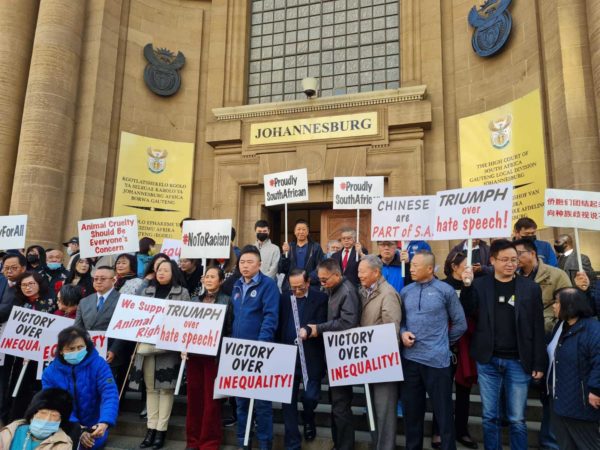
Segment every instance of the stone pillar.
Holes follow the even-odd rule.
[[[39,0],[2,0],[0,4],[0,66],[2,70],[0,77],[0,209],[0,215],[7,215],[9,210],[16,156],[28,75],[37,16]]]
[[[596,109],[600,109],[600,3],[596,0],[587,0],[586,4],[588,33],[591,61]],[[598,126],[600,129],[600,115],[597,110]]]
[[[57,245],[63,238],[63,220],[65,208],[75,117],[86,2],[69,0],[41,0],[40,5],[25,100],[10,209],[10,214],[25,214],[29,216],[27,235],[28,242],[44,245]]]

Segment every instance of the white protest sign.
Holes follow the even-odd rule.
[[[29,360],[42,361],[45,354],[49,354],[51,350],[56,344],[59,332],[65,328],[73,325],[75,320],[59,316],[15,306],[13,306],[8,320],[0,338],[0,352]]]
[[[209,355],[213,356],[217,354],[227,307],[226,305],[208,303],[170,300],[165,302],[164,319],[160,327],[160,333],[155,347],[174,351]]]
[[[27,215],[11,215],[7,216],[0,216],[0,249],[8,250],[9,249],[20,249],[25,247],[26,232],[27,224]]]
[[[231,249],[231,236],[232,222],[230,218],[223,220],[205,220],[183,221],[182,235],[181,258],[193,258],[191,259],[229,258]]]
[[[180,258],[181,252],[182,241],[176,239],[164,238],[160,252],[166,254],[172,261],[178,262]]]
[[[388,324],[356,328],[338,332],[327,332],[323,333],[330,386],[339,386],[372,383],[403,381],[403,374],[399,352],[398,339],[394,324]]]
[[[139,296],[121,294],[114,312],[106,332],[106,337],[144,343],[155,344],[158,338],[160,327],[165,309],[165,300]]]
[[[81,258],[87,258],[115,254],[139,252],[138,228],[137,215],[79,221],[78,224]]]
[[[333,209],[370,209],[375,199],[384,196],[384,176],[375,176],[373,177],[335,177],[333,184],[334,188],[333,201]]]
[[[299,169],[290,171],[275,173],[264,175],[265,206],[270,206],[289,203],[308,201],[308,178],[306,169]]]
[[[511,183],[504,183],[470,188],[441,191],[436,194],[436,215],[434,235],[434,239],[443,240],[474,238],[482,238],[510,236],[512,231],[512,216],[513,188]]]
[[[214,394],[286,403],[290,403],[291,399],[296,360],[297,347],[288,345],[257,341],[228,338],[223,338],[217,377],[215,381]]]
[[[433,225],[435,221],[435,196],[409,196],[405,197],[386,197],[374,200],[371,211],[371,241],[395,241],[428,240],[433,239]]]
[[[545,196],[544,225],[554,227],[562,227],[595,230],[600,230],[600,192],[582,191],[555,189],[546,189]]]

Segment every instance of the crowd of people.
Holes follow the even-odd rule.
[[[38,247],[4,251],[0,281],[0,324],[8,320],[13,305],[74,319],[74,325],[59,332],[54,360],[44,369],[41,382],[36,379],[36,365],[6,354],[0,375],[0,450],[47,448],[64,450],[80,447],[96,449],[105,447],[110,428],[118,421],[120,390],[142,391],[147,432],[139,448],[163,448],[170,419],[179,367],[186,359],[187,397],[186,437],[188,449],[219,449],[223,439],[223,426],[237,426],[238,447],[243,448],[250,400],[231,397],[233,416],[223,417],[223,400],[212,399],[219,357],[163,351],[150,344],[139,344],[109,338],[106,360],[95,350],[89,332],[107,330],[121,294],[228,305],[222,336],[303,346],[307,379],[303,379],[302,363],[297,360],[291,403],[282,405],[285,449],[296,450],[316,438],[315,410],[320,401],[327,368],[322,333],[390,323],[394,325],[401,350],[404,382],[369,384],[375,421],[374,450],[396,449],[398,416],[403,416],[407,450],[423,448],[427,396],[433,407],[432,447],[455,450],[457,441],[469,448],[479,448],[469,431],[470,392],[477,382],[482,401],[483,445],[487,450],[502,449],[502,427],[508,425],[511,449],[528,449],[526,409],[529,390],[538,391],[544,412],[538,445],[544,449],[600,449],[600,312],[589,258],[582,254],[583,270],[579,270],[571,236],[561,234],[552,245],[536,238],[537,224],[527,217],[516,222],[512,239],[474,240],[470,262],[466,241],[453,247],[443,263],[444,280],[437,277],[436,258],[425,241],[412,241],[403,248],[393,241],[376,242],[377,255],[370,255],[351,227],[342,229],[339,238],[328,242],[326,252],[310,236],[309,223],[299,219],[294,226],[295,240],[279,247],[271,241],[269,224],[262,219],[255,224],[256,241],[240,249],[232,245],[229,258],[209,260],[180,259],[177,263],[156,250],[156,244],[151,238],[142,238],[139,253],[81,259],[77,236],[64,243],[68,257],[67,270],[63,250]],[[329,387],[332,437],[334,450],[354,449],[353,386]],[[261,450],[273,448],[273,411],[271,401],[254,401],[253,437]],[[22,369],[24,377],[16,397],[11,396]],[[298,400],[303,404],[301,433]]]

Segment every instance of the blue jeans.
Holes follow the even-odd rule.
[[[284,442],[286,450],[300,450],[302,439],[299,429],[298,422],[298,403],[299,386],[301,379],[301,375],[296,374],[294,381],[291,402],[290,404],[282,404],[282,410],[285,428],[285,433]],[[303,410],[302,414],[304,423],[314,424],[314,410],[318,404],[320,395],[320,388],[321,386],[320,379],[309,379],[306,387],[302,396]]]
[[[477,363],[478,377],[483,410],[484,450],[502,450],[501,431],[502,410],[501,405],[501,392],[504,387],[506,399],[506,413],[509,426],[510,450],[528,450],[527,428],[525,418],[526,404],[529,385],[531,378],[530,374],[526,373],[518,360],[504,359],[493,356],[489,363],[485,364]]]
[[[273,437],[273,429],[272,402],[268,401],[254,400],[254,412],[256,419],[256,434],[260,449],[267,448],[271,448]],[[239,447],[243,447],[248,414],[249,404],[250,400],[246,398],[236,397],[237,407],[237,438]]]

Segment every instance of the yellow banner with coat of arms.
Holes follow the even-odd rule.
[[[190,215],[194,153],[194,144],[157,139],[123,132],[121,137],[113,214],[117,216],[136,214],[138,218],[139,237],[151,237],[160,244],[164,238],[181,239],[180,221]]]
[[[543,228],[545,190],[547,186],[541,103],[539,90],[535,90],[527,95],[500,107],[459,120],[461,177],[462,187],[469,187],[508,182],[513,183],[514,188],[513,207],[513,222],[525,216],[535,220],[539,228]]]

